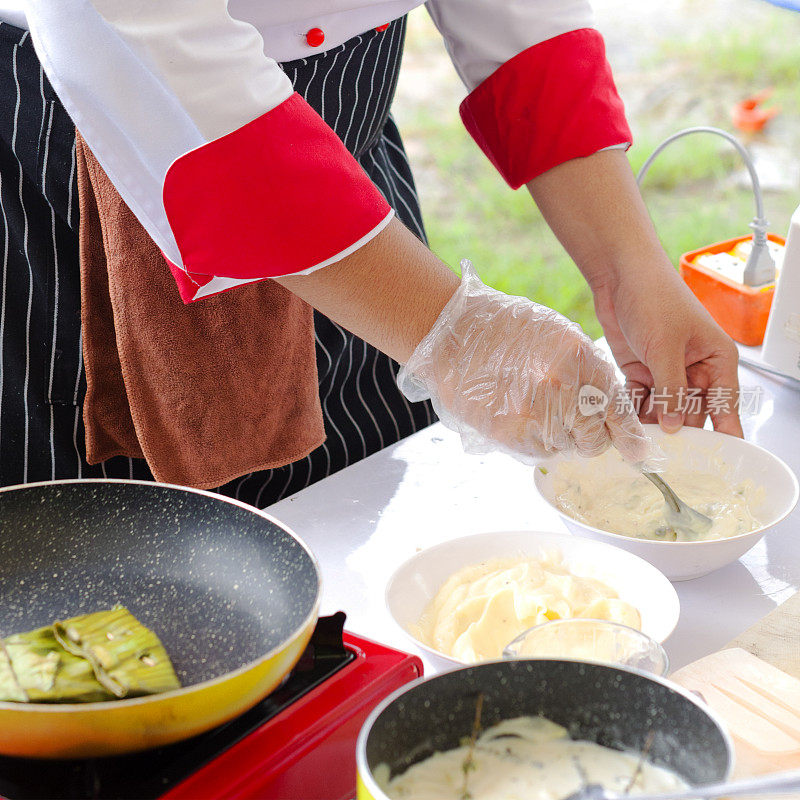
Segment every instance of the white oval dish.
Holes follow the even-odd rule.
[[[709,430],[685,427],[675,434],[666,434],[656,425],[645,425],[647,431],[658,443],[671,436],[686,443],[692,465],[702,468],[703,464],[710,465],[712,459],[721,459],[731,469],[731,479],[737,481],[749,479],[757,486],[763,486],[764,494],[761,502],[751,510],[764,523],[753,531],[725,539],[691,542],[671,542],[640,539],[595,528],[573,518],[560,509],[555,500],[553,481],[557,464],[581,458],[577,456],[555,456],[545,460],[535,469],[534,482],[541,496],[559,513],[567,528],[574,534],[621,547],[651,563],[672,581],[682,581],[700,577],[735,561],[754,546],[768,530],[785,518],[794,508],[798,500],[798,481],[791,469],[780,459],[765,449],[741,439]]]
[[[421,551],[400,565],[389,580],[386,591],[386,605],[393,619],[418,646],[450,666],[466,663],[438,651],[425,644],[410,632],[409,628],[418,622],[428,604],[451,575],[462,568],[495,558],[522,557],[537,558],[557,548],[570,571],[581,577],[591,577],[603,581],[617,592],[620,598],[634,605],[641,614],[643,632],[660,643],[665,641],[677,625],[680,609],[677,593],[666,577],[650,564],[636,556],[617,547],[564,533],[529,531],[513,531],[476,534],[451,540]]]

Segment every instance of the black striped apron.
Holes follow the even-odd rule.
[[[97,466],[85,461],[82,403],[85,387],[81,350],[77,188],[75,180],[74,127],[40,67],[27,32],[0,22],[0,244],[2,259],[0,322],[0,485],[64,478],[97,477],[153,479],[144,460],[115,457]],[[218,490],[262,508],[430,424],[434,418],[428,403],[409,403],[396,388],[397,363],[320,314],[314,314],[320,389],[327,435],[326,442],[306,458],[282,468],[247,475]],[[400,18],[383,31],[369,31],[328,52],[282,65],[296,88],[340,136],[404,223],[425,240],[418,200],[400,137],[389,113],[403,50],[406,18]]]

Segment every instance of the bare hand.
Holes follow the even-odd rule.
[[[659,284],[639,279],[632,269],[618,283],[595,288],[595,308],[613,354],[626,379],[626,387],[643,422],[659,422],[665,431],[674,432],[684,424],[701,428],[710,410],[714,430],[743,437],[738,411],[739,384],[737,372],[738,352],[731,338],[724,333],[673,270],[664,270]],[[715,396],[727,404],[709,402]]]

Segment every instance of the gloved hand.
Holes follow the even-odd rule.
[[[462,261],[462,283],[397,377],[400,388],[411,401],[429,398],[445,426],[460,433],[465,450],[473,452],[503,451],[528,464],[543,455],[573,450],[584,456],[598,456],[613,443],[628,461],[640,463],[650,455],[650,443],[616,376],[614,367],[580,327],[555,311],[524,298],[507,295],[483,285],[469,261]],[[589,395],[600,400],[591,403]]]

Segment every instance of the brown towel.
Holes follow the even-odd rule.
[[[77,138],[77,167],[80,215],[81,310],[87,390],[83,411],[88,462],[95,464],[116,455],[144,457],[157,480],[200,488],[214,488],[249,472],[281,466],[304,457],[326,439],[318,390],[311,307],[270,279],[183,305],[164,257],[122,199],[79,134]]]

